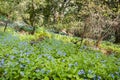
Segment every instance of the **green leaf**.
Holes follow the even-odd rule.
[[[45,80],[49,80],[49,77],[46,76],[44,79]]]
[[[88,79],[89,78],[92,78],[96,76],[93,74],[87,74]]]

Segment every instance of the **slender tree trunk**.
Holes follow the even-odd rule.
[[[81,40],[80,45],[82,45],[83,41],[86,36],[87,29],[87,25],[85,24],[82,35],[81,36]]]
[[[33,28],[33,29],[31,33],[33,35],[34,34],[36,29],[34,25]]]
[[[103,39],[110,34],[108,32],[107,30],[105,33],[100,35],[100,36],[96,42],[95,46],[98,48],[100,47],[100,44]]]
[[[5,32],[7,28],[7,23],[8,25],[7,21],[5,24],[4,31]]]
[[[103,36],[100,36],[97,41],[95,45],[97,48],[99,47],[102,40],[103,40]]]
[[[34,24],[35,20],[34,16],[35,18],[35,13],[34,9],[35,11],[34,6],[34,0],[32,0],[32,11],[30,15],[30,21],[31,25],[33,28],[33,29],[31,33],[33,35],[35,33],[35,29],[36,29]]]
[[[115,32],[115,37],[114,35],[115,39],[114,43],[120,43],[120,22],[119,21],[115,23],[114,21],[113,27]]]
[[[115,31],[115,42],[113,43],[120,43],[120,27],[119,29]]]

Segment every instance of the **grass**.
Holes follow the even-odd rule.
[[[0,31],[0,79],[3,80],[86,80],[84,79],[91,80],[101,80],[105,79],[110,80],[119,80],[120,78],[120,49],[119,45],[116,45],[109,42],[102,42],[101,47],[108,49],[108,48],[113,50],[116,54],[105,55],[99,50],[93,50],[90,46],[82,44],[84,45],[80,46],[79,43],[74,45],[72,41],[80,40],[80,38],[65,36],[48,32],[43,28],[39,28],[35,34],[36,35],[22,34],[15,32],[11,29],[7,29],[7,32],[3,33],[5,32]],[[32,45],[30,43],[31,40],[36,40],[41,37],[45,37],[44,39]]]

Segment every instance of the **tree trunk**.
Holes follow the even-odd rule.
[[[5,24],[4,31],[5,32],[7,28],[7,23],[8,25],[7,21]]]
[[[32,26],[33,28],[32,32],[29,34],[32,34],[32,36],[35,32],[35,26]]]
[[[120,28],[116,30],[115,33],[115,42],[113,43],[120,43]]]
[[[95,45],[97,48],[99,47],[102,40],[103,40],[103,36],[100,36],[97,41]]]
[[[87,25],[85,24],[82,35],[81,36],[81,41],[80,45],[82,45],[83,41],[86,36],[87,29]]]
[[[31,31],[32,36],[35,32],[35,23],[34,25],[35,19],[35,12],[34,5],[34,1],[32,0],[32,11],[30,15],[30,23],[33,28],[32,33]]]
[[[107,31],[103,34],[102,34],[99,36],[97,41],[96,42],[95,46],[98,48],[100,47],[100,44],[103,39],[110,34],[108,34],[108,31]]]

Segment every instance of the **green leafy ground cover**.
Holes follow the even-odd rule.
[[[0,80],[119,80],[120,78],[120,56],[119,58],[120,52],[120,47],[119,45],[115,45],[111,43],[107,42],[104,42],[100,45],[105,48],[111,48],[115,51],[117,51],[117,56],[113,54],[109,55],[104,55],[101,51],[97,50],[93,50],[89,47],[84,45],[84,44],[80,47],[81,46],[72,43],[71,41],[74,41],[80,39],[78,38],[71,37],[67,36],[64,36],[57,34],[50,33],[45,30],[41,27],[40,30],[39,28],[34,36],[26,34],[21,34],[17,33],[10,29],[9,28],[5,34],[1,30],[0,33]],[[33,39],[36,39],[41,36],[45,36],[49,37],[31,46],[29,42]],[[110,44],[109,45],[109,46],[106,45]]]

